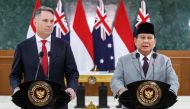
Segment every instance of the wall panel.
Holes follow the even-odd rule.
[[[177,74],[179,79],[180,85],[179,95],[190,95],[190,51],[173,51],[166,50],[168,51],[161,50],[163,51],[157,51],[159,52],[166,55],[170,57],[173,64],[173,66]],[[0,95],[10,95],[11,93],[10,87],[9,84],[9,79],[8,77],[11,70],[11,67],[13,59],[14,51],[12,50],[0,50]],[[93,85],[88,84],[87,80],[82,80],[83,77],[88,78],[85,76],[81,76],[80,79],[81,82],[83,82],[84,87],[85,85],[86,93],[84,94],[93,96],[98,95],[98,86],[102,83],[97,83]],[[111,93],[109,82],[104,84],[109,88],[108,93],[110,95],[112,95],[112,91]],[[96,80],[101,81],[104,80],[101,78]],[[107,77],[106,81],[110,79],[110,77]]]

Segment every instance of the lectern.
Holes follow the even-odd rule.
[[[126,107],[130,108],[131,109],[164,109],[172,106],[177,101],[177,97],[173,92],[169,90],[170,86],[169,84],[163,82],[152,80],[144,80],[142,81],[133,82],[133,83],[127,85],[128,90],[123,93],[119,96],[119,102]]]
[[[20,89],[19,91],[15,93],[12,97],[12,101],[18,106],[22,108],[31,109],[33,109],[41,107],[50,107],[54,109],[56,109],[69,103],[70,102],[70,98],[68,94],[63,90],[61,89],[61,85],[60,85],[57,83],[51,81],[45,80],[36,80],[34,81],[26,82],[22,84],[19,85]]]

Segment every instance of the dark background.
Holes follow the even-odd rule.
[[[157,49],[162,50],[190,50],[190,0],[145,0],[147,9],[148,13],[149,12],[152,23],[155,25],[155,30],[157,41]],[[28,30],[29,24],[35,4],[35,0],[1,0],[0,5],[0,49],[15,49],[16,45],[20,42],[25,39]],[[125,4],[125,8],[126,8],[131,27],[133,30],[138,10],[140,7],[140,0],[124,0]],[[95,17],[96,7],[98,4],[98,0],[82,0],[90,27],[92,27]],[[75,11],[77,0],[62,0],[63,5],[67,18],[68,22],[71,27]],[[119,0],[104,0],[104,4],[109,18],[112,25],[114,21],[114,17],[116,13],[118,4],[119,4]],[[55,8],[56,6],[57,0],[41,0],[41,4]]]

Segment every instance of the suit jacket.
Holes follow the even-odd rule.
[[[66,42],[60,39],[53,36],[51,38],[51,46],[50,48],[51,54],[49,57],[49,80],[52,81],[59,83],[62,87],[64,90],[66,87],[64,77],[66,78],[67,86],[68,87],[72,88],[75,90],[77,88],[79,75],[77,68],[72,51],[70,45]],[[13,89],[15,89],[20,84],[23,77],[24,77],[24,82],[35,80],[35,76],[36,74],[39,61],[39,57],[37,47],[36,40],[35,36],[25,40],[24,41],[17,45],[15,52],[14,59],[12,67],[12,70],[9,77],[10,77],[10,84]],[[47,79],[43,76],[42,67],[41,68],[40,66],[39,73],[37,76],[39,80]]]
[[[141,80],[156,80],[167,83],[171,85],[170,88],[173,91],[177,94],[179,86],[178,78],[172,66],[170,58],[167,57],[167,56],[157,53],[157,56],[155,60],[154,60],[152,56],[149,63],[149,67],[147,73],[145,78],[145,76],[141,65],[139,61],[136,57],[136,52],[135,52],[128,54],[119,58],[117,65],[117,66],[111,80],[111,88],[114,95],[116,95],[120,89],[125,88],[127,88],[127,85],[133,82]]]

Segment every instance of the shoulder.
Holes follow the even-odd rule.
[[[130,60],[135,59],[135,52],[131,52],[133,53],[129,53],[125,55],[120,57],[119,60],[120,61],[132,61]]]
[[[36,41],[35,38],[35,36],[31,37],[22,41],[18,44],[17,43],[17,47],[21,47],[24,46],[22,47],[26,46],[31,43]]]
[[[157,53],[157,58],[155,59],[161,63],[167,63],[171,61],[169,57],[163,54]]]
[[[69,42],[62,39],[58,38],[54,36],[52,36],[52,41],[55,41],[56,44],[64,45],[65,46],[69,45]]]
[[[157,53],[157,58],[163,59],[166,60],[171,59],[169,57],[163,54]]]

